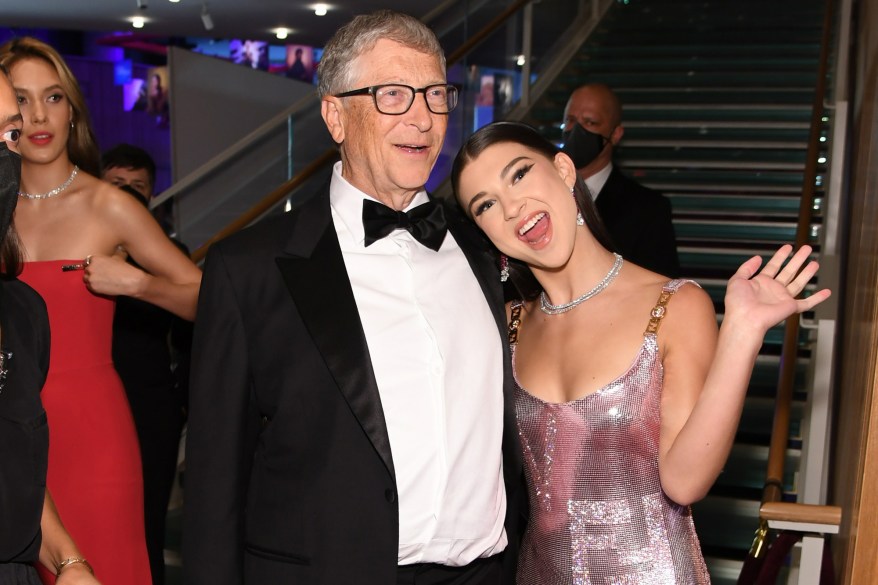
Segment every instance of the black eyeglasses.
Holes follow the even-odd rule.
[[[348,91],[333,96],[339,98],[366,95],[371,95],[376,108],[380,113],[390,115],[403,115],[412,107],[416,93],[423,93],[429,111],[435,114],[448,114],[456,107],[458,99],[458,90],[456,86],[449,84],[437,84],[417,89],[407,85],[393,84],[381,84]]]

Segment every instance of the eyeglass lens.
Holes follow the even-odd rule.
[[[416,92],[412,87],[401,85],[385,85],[377,87],[373,94],[379,111],[389,114],[399,114],[407,111],[413,102]],[[457,88],[450,85],[432,85],[417,92],[423,92],[430,112],[442,114],[450,112],[456,105],[457,97]]]

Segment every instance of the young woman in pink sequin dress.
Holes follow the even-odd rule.
[[[500,122],[481,129],[468,140],[455,160],[452,179],[459,204],[504,255],[517,260],[508,267],[525,300],[509,306],[516,409],[530,503],[530,517],[519,558],[519,585],[592,584],[697,584],[710,583],[688,506],[705,495],[722,468],[732,446],[753,365],[766,331],[793,313],[809,310],[829,296],[827,289],[799,301],[796,297],[818,270],[806,245],[790,258],[792,247],[783,246],[760,271],[761,258],[750,258],[729,280],[725,301],[725,318],[718,332],[711,298],[692,281],[672,280],[623,261],[612,249],[572,160],[524,124]]]

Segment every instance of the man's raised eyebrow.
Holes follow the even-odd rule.
[[[17,113],[9,116],[5,119],[3,123],[8,123],[17,122],[19,121],[23,122],[23,118],[22,114],[19,112]]]

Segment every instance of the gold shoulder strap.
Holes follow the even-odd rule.
[[[667,305],[676,290],[665,287],[660,294],[656,304],[650,314],[650,319],[644,334],[656,334],[663,318],[667,312]]]
[[[508,341],[510,345],[515,345],[517,341],[519,329],[521,322],[522,302],[517,302],[512,304],[510,312],[510,320],[508,326]]]

